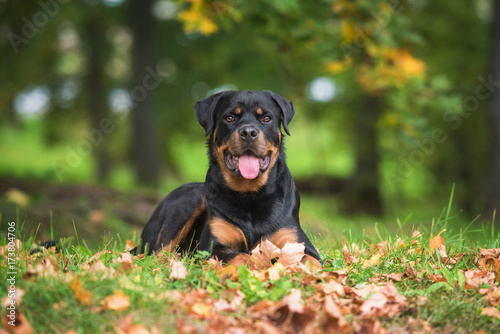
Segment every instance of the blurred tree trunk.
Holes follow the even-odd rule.
[[[148,75],[147,68],[155,69],[156,67],[154,48],[154,19],[152,16],[152,0],[131,0],[131,26],[133,35],[132,58],[132,63],[133,75],[131,85],[131,89],[133,101],[133,106],[131,112],[131,127],[132,131],[131,152],[132,165],[134,169],[137,182],[144,185],[151,186],[157,186],[159,181],[160,166],[159,147],[160,147],[156,130],[152,101],[152,89],[147,89],[144,84],[144,78]]]
[[[358,105],[354,106],[355,113],[355,117],[354,121],[355,125],[354,129],[356,152],[356,169],[348,190],[348,196],[347,211],[352,214],[361,213],[379,216],[382,214],[382,202],[379,187],[379,161],[377,127],[377,123],[381,113],[382,102],[379,97],[366,95],[363,101]]]
[[[107,101],[107,92],[104,80],[105,71],[104,68],[106,44],[105,36],[106,32],[102,25],[102,21],[99,15],[95,15],[98,8],[94,8],[89,11],[89,16],[85,22],[85,29],[87,37],[88,48],[87,55],[87,70],[85,84],[85,88],[90,116],[90,130],[86,132],[85,139],[92,145],[92,149],[95,159],[95,170],[98,180],[101,182],[105,181],[109,173],[111,160],[109,156],[109,138],[105,138],[106,134],[101,131],[101,123],[110,117],[110,113]]]
[[[489,69],[486,79],[492,82],[492,95],[488,102],[487,111],[489,122],[490,160],[489,168],[485,182],[486,187],[485,200],[485,214],[487,218],[492,216],[493,211],[496,210],[500,213],[500,125],[500,88],[498,83],[500,82],[500,1],[492,1],[492,7],[493,15],[492,34],[491,36],[492,40]],[[487,79],[491,75],[491,80]]]
[[[1,110],[2,108],[2,112],[0,112],[0,121],[4,122],[12,126],[18,127],[20,123],[19,124],[19,119],[14,107],[14,100],[13,96],[8,96],[8,101],[5,101],[0,107]]]

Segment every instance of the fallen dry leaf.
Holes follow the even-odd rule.
[[[490,305],[493,306],[499,306],[500,304],[500,287],[491,286],[485,293],[484,300],[486,302]]]
[[[301,290],[297,289],[292,289],[291,293],[283,298],[278,305],[269,309],[267,315],[282,331],[282,333],[294,333],[298,332],[303,333],[311,333],[314,328],[314,322],[317,311],[309,304],[302,304]]]
[[[400,274],[395,273],[391,273],[389,274],[383,274],[382,277],[398,282],[401,281],[401,280],[404,275],[404,273],[398,273]]]
[[[402,239],[398,237],[394,242],[394,249],[398,249],[406,247],[406,245]]]
[[[119,321],[118,325],[115,328],[115,333],[118,334],[149,334],[151,333],[145,325],[141,324],[134,325],[133,322],[134,318],[134,314],[130,313]]]
[[[126,240],[126,243],[124,251],[127,252],[128,252],[138,246],[131,240]]]
[[[373,293],[369,298],[364,301],[360,308],[361,314],[363,316],[369,316],[376,315],[378,314],[378,310],[380,310],[387,304],[388,300],[386,296],[384,294],[380,293]]]
[[[496,273],[500,274],[500,261],[497,259],[493,257],[484,257],[479,260],[478,264],[478,268],[479,268],[483,270],[493,271]]]
[[[325,332],[340,333],[351,333],[351,325],[347,321],[342,313],[340,306],[336,303],[331,296],[326,296],[324,303],[324,317],[323,321],[325,328]]]
[[[407,303],[406,298],[398,293],[392,281],[390,281],[383,287],[374,286],[368,287],[367,291],[363,291],[364,295],[369,291],[378,291],[372,294],[369,294],[367,299],[363,301],[360,310],[361,315],[366,317],[373,316],[385,316],[392,317],[399,313]]]
[[[347,247],[345,243],[344,246],[342,250],[342,253],[344,257],[346,264],[357,263],[359,260],[353,257],[349,250],[348,251]]]
[[[487,308],[483,308],[481,312],[482,315],[487,315],[487,316],[495,318],[500,319],[500,311],[495,307],[485,307]]]
[[[106,310],[123,311],[127,309],[130,305],[130,300],[129,296],[124,293],[123,291],[119,290],[115,290],[113,295],[105,297],[105,298],[102,302],[102,309]]]
[[[373,293],[379,292],[382,288],[381,287],[374,284],[368,284],[360,288],[353,288],[346,286],[344,288],[347,294],[348,293],[354,295],[361,298],[365,298],[369,295]]]
[[[329,280],[329,281],[320,285],[319,286],[319,290],[323,291],[326,296],[334,294],[339,297],[345,295],[345,291],[343,285],[334,280]]]
[[[99,259],[98,260],[91,264],[89,268],[90,273],[96,274],[98,273],[102,280],[106,278],[113,278],[115,274],[115,270],[112,266],[108,267],[105,266],[103,262]]]
[[[278,262],[275,263],[275,264],[266,270],[268,274],[269,279],[274,280],[278,280],[282,275],[285,269],[282,263]]]
[[[169,278],[174,279],[184,279],[188,276],[188,272],[184,265],[179,261],[173,260],[172,259],[170,263],[171,269],[171,270]]]
[[[440,258],[442,263],[455,264],[457,263],[457,260],[454,258],[456,257],[449,258],[445,250],[445,246],[443,244],[439,249]]]
[[[396,288],[393,282],[389,281],[381,290],[381,294],[382,293],[387,296],[390,300],[395,302],[402,306],[405,305],[407,301],[405,297],[398,293]]]
[[[304,256],[305,255],[304,251],[305,247],[303,243],[288,243],[288,241],[281,250],[281,252],[278,258],[278,262],[279,262],[286,268],[293,266],[299,263]]]
[[[225,295],[226,299],[221,299],[214,302],[214,308],[217,313],[224,312],[236,312],[239,307],[241,306],[245,296],[240,290],[226,290],[222,293]],[[227,299],[230,299],[230,303],[226,300]]]
[[[416,278],[418,277],[418,275],[415,269],[409,265],[407,263],[407,269],[404,274],[406,275],[404,276]]]
[[[345,285],[347,280],[348,275],[346,270],[344,269],[340,269],[342,270],[338,270],[330,272],[323,272],[322,275],[323,279],[326,281],[332,278],[343,285]]]
[[[126,252],[122,253],[120,253],[118,260],[118,261],[121,265],[121,268],[127,271],[133,268],[133,261],[132,256],[130,253]]]
[[[25,292],[23,289],[17,288],[16,287],[15,295],[13,299],[15,303],[16,308],[20,306],[22,301],[22,297],[24,296]],[[12,299],[7,296],[3,298],[2,305],[4,307],[8,307],[10,304],[11,306],[11,301]]]
[[[366,260],[362,260],[362,267],[365,268],[377,265],[381,262],[382,256],[381,254],[375,254],[371,256],[370,259]]]
[[[72,281],[71,284],[71,288],[75,297],[80,304],[87,306],[91,304],[93,300],[93,296],[91,292],[83,288],[82,284],[76,276]]]
[[[23,312],[19,309],[20,310],[16,310],[16,314],[15,319],[10,319],[8,314],[5,314],[2,318],[2,323],[5,329],[9,330],[14,334],[32,334],[33,330],[31,326]],[[14,322],[14,326],[12,326],[12,321]]]
[[[430,239],[429,246],[430,253],[433,254],[435,249],[439,249],[440,247],[445,245],[444,238],[439,235],[438,235],[433,238]]]
[[[111,251],[105,250],[106,251],[101,251],[92,256],[87,262],[88,263],[89,263],[100,258],[102,255],[107,253],[112,254],[112,252]]]
[[[302,304],[301,295],[301,290],[297,289],[292,289],[291,293],[283,298],[281,302],[283,304],[281,305],[286,305],[291,312],[300,313],[304,312],[304,305]]]
[[[479,248],[479,253],[480,257],[487,259],[485,260],[491,259],[495,259],[500,260],[500,248],[494,249],[487,249]]]
[[[472,270],[464,271],[465,280],[466,288],[476,288],[482,286],[483,284],[494,285],[495,274],[492,272],[475,269],[476,270]]]
[[[200,318],[207,318],[212,314],[211,309],[211,307],[205,303],[201,302],[197,303],[195,303],[195,304],[191,306],[190,310],[192,314],[197,316]]]
[[[367,319],[362,322],[354,322],[354,325],[355,333],[372,334],[388,334],[389,332],[384,328],[382,326],[379,320],[377,319]]]
[[[414,230],[412,233],[410,245],[412,245],[418,242],[417,239],[420,239],[422,236],[421,232],[417,230]]]
[[[60,268],[57,264],[57,260],[53,259],[51,255],[44,255],[40,263],[38,263],[34,266],[30,263],[27,271],[23,276],[24,279],[28,279],[31,277],[42,275],[40,276],[57,276]]]
[[[437,274],[432,274],[427,271],[427,275],[429,279],[436,283],[441,282],[449,283],[443,275]]]
[[[188,334],[193,334],[198,333],[198,330],[196,326],[190,322],[186,321],[184,318],[180,318],[177,323],[177,333]]]
[[[281,252],[281,250],[271,242],[269,240],[265,240],[259,244],[252,250],[251,255],[251,259],[256,265],[258,269],[262,269],[267,268],[271,265],[271,261],[279,256]]]

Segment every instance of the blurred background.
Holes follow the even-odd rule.
[[[353,233],[373,234],[374,222],[381,222],[389,229],[400,224],[429,224],[443,212],[453,192],[453,219],[455,228],[494,222],[494,210],[500,206],[500,0],[440,1],[416,0],[313,0],[253,0],[54,0],[26,1],[0,0],[0,200],[3,223],[14,220],[21,222],[23,233],[36,234],[38,240],[76,236],[98,246],[104,240],[136,238],[160,199],[184,182],[204,181],[207,165],[205,137],[192,108],[194,102],[219,91],[240,89],[271,90],[295,102],[296,115],[290,126],[291,136],[286,138],[288,164],[302,195],[301,223],[311,231],[340,238]]]

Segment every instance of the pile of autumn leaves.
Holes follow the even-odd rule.
[[[408,246],[400,238],[391,243],[383,242],[362,250],[356,244],[344,245],[342,252],[346,266],[340,270],[329,271],[311,263],[304,264],[300,262],[304,255],[304,245],[288,243],[281,250],[268,241],[264,241],[251,252],[252,268],[236,267],[211,259],[202,264],[203,270],[216,272],[221,292],[216,294],[204,288],[183,292],[175,290],[162,291],[152,298],[165,301],[165,309],[174,315],[178,333],[326,333],[387,333],[391,330],[383,327],[379,319],[411,314],[417,304],[424,305],[428,297],[421,296],[410,301],[399,293],[394,283],[406,279],[422,281],[427,280],[437,283],[477,290],[489,306],[482,309],[482,314],[499,319],[500,291],[498,284],[500,276],[500,249],[479,249],[479,255],[473,254],[476,270],[454,270],[455,275],[450,278],[447,270],[440,272],[440,268],[450,268],[464,258],[464,254],[447,255],[443,237],[439,235],[424,243],[420,232],[414,232]],[[85,289],[78,275],[68,270],[72,259],[61,254],[43,252],[35,256],[24,254],[27,270],[22,278],[30,279],[40,275],[54,276],[70,286],[76,300],[93,312],[111,311],[121,313],[121,320],[114,325],[115,333],[159,333],[165,330],[161,324],[152,325],[137,324],[127,293],[119,289],[102,300],[94,300],[92,292]],[[119,253],[104,251],[96,254],[80,266],[84,271],[102,278],[114,279],[125,274],[132,277],[143,270],[138,264],[144,255],[133,257],[127,252]],[[375,275],[365,283],[352,286],[347,285],[349,275],[366,268],[381,265],[390,253],[398,250],[405,254],[434,256],[433,273],[423,267],[403,256],[400,263],[406,264],[406,272]],[[263,299],[255,303],[247,303],[245,292],[253,289],[251,284],[242,289],[242,281],[249,277],[270,289],[278,280],[286,278],[295,281],[300,288],[291,289],[281,300],[275,301]],[[190,272],[178,255],[174,256],[164,253],[157,256],[158,267],[152,272],[163,271],[169,272],[167,280],[186,280]],[[429,332],[433,329],[426,321],[409,317],[403,330]],[[33,333],[31,327],[24,315],[20,313],[16,333]],[[115,265],[107,266],[100,260],[105,253],[112,255]],[[55,310],[65,307],[65,300],[54,304]],[[23,291],[19,288],[18,305],[22,305]],[[488,289],[481,288],[485,284],[491,285]],[[4,328],[9,329],[3,318]],[[76,333],[68,328],[67,333]],[[0,254],[4,255],[4,250],[0,248]]]

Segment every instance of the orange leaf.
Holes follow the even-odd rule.
[[[275,264],[266,270],[268,274],[270,280],[278,280],[281,276],[281,275],[284,271],[284,267],[281,263],[277,262]]]
[[[137,246],[132,240],[126,240],[125,251],[129,251]]]
[[[362,267],[365,268],[372,266],[374,266],[380,263],[382,258],[382,255],[378,254],[374,254],[374,255],[369,258],[371,259],[366,260],[362,260]]]
[[[71,283],[71,288],[75,297],[77,301],[84,305],[88,306],[92,303],[93,297],[92,293],[87,290],[83,288],[82,284],[79,280],[78,278],[74,278]]]
[[[487,316],[495,318],[500,319],[500,311],[495,307],[485,307],[487,308],[483,308],[481,312],[482,315],[487,315]]]
[[[6,313],[2,318],[2,323],[4,327],[4,328],[9,329],[13,332],[10,333],[19,334],[32,334],[33,330],[24,313],[20,312],[19,310],[18,314],[16,309],[16,316],[14,321],[14,319],[10,319],[8,315]],[[14,326],[12,326],[12,321],[14,322]]]
[[[358,259],[354,258],[351,254],[349,250],[348,251],[347,247],[345,243],[344,246],[342,250],[342,253],[346,262],[346,264],[349,264],[358,262]]]
[[[211,307],[204,303],[195,303],[191,308],[191,312],[198,316],[203,318],[207,318],[211,313]]]
[[[115,290],[113,295],[109,296],[106,297],[102,303],[103,305],[103,309],[106,309],[118,311],[123,311],[127,309],[130,305],[130,301],[129,296],[124,293],[124,292],[119,290]]]
[[[341,310],[339,306],[333,299],[330,295],[325,299],[324,306],[325,314],[327,315],[326,324],[328,329],[331,329],[331,332],[336,333],[340,332],[341,333],[347,332],[351,332],[351,326],[344,317]]]
[[[435,249],[438,249],[445,244],[443,237],[442,237],[439,235],[438,235],[433,238],[430,239],[429,248],[430,252],[433,253]]]

